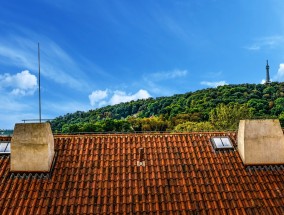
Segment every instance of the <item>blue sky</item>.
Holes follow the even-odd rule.
[[[265,70],[266,60],[269,60],[271,76],[273,81],[284,81],[284,0],[238,0],[234,1],[220,0],[178,0],[172,1],[154,0],[110,0],[104,1],[96,0],[74,1],[68,0],[48,1],[24,1],[6,0],[1,2],[0,13],[0,100],[0,129],[11,128],[23,119],[38,119],[38,81],[37,44],[40,43],[41,61],[42,118],[52,118],[79,110],[84,111],[104,106],[141,98],[168,96],[226,84],[259,83],[265,78]]]

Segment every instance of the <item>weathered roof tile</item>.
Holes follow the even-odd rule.
[[[237,150],[215,152],[210,140],[212,136],[222,136],[229,135],[236,150],[236,133],[201,133],[179,134],[151,134],[72,135],[55,136],[55,148],[57,152],[57,158],[51,178],[39,177],[28,174],[15,174],[12,178],[9,168],[10,156],[0,156],[0,211],[4,214],[24,212],[34,214],[136,214],[157,214],[161,213],[174,214],[187,214],[191,213],[208,214],[270,214],[283,213],[284,200],[283,196],[284,184],[284,171],[282,166],[256,167],[246,168],[243,164]],[[137,165],[137,161],[145,162],[145,166]]]

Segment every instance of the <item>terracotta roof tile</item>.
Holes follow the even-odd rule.
[[[4,214],[28,213],[35,214],[162,214],[284,214],[284,197],[284,170],[283,165],[262,167],[245,167],[242,162],[237,150],[223,151],[215,151],[209,139],[213,136],[230,136],[235,149],[237,148],[236,133],[200,133],[178,134],[119,134],[97,135],[61,135],[55,136],[55,148],[57,152],[57,159],[51,177],[39,177],[29,174],[22,175],[18,174],[12,176],[9,169],[10,156],[0,156],[0,211]],[[145,166],[138,166],[136,162],[145,162]]]

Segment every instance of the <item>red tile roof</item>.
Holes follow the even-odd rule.
[[[187,134],[128,134],[55,136],[55,148],[58,155],[50,179],[42,174],[12,174],[9,170],[10,156],[0,156],[0,208],[1,214],[284,214],[284,166],[245,167],[242,162],[237,150],[221,151],[215,151],[210,140],[211,136],[229,135],[236,150],[236,133],[191,133]],[[145,161],[145,166],[138,166],[137,162]]]

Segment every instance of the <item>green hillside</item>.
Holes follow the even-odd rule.
[[[279,118],[282,124],[284,117],[284,83],[274,82],[268,85],[260,84],[250,84],[230,85],[220,86],[216,88],[210,88],[167,97],[151,98],[144,100],[133,101],[91,110],[86,112],[78,111],[74,113],[69,113],[63,116],[58,117],[51,122],[53,131],[66,133],[77,132],[108,132],[112,131],[119,132],[142,131],[161,131],[172,130],[181,131],[204,130],[212,130],[235,129],[237,125],[234,121],[244,118]]]

